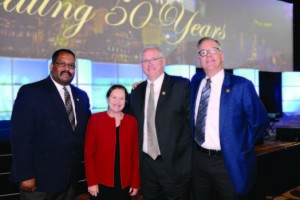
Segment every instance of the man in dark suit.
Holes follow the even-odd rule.
[[[65,49],[55,51],[52,57],[52,62],[50,66],[50,76],[43,80],[37,82],[22,86],[19,91],[14,104],[11,121],[11,142],[13,161],[11,174],[13,181],[20,183],[20,191],[21,199],[36,200],[42,200],[46,199],[57,200],[73,200],[75,196],[75,187],[78,180],[78,174],[83,156],[83,146],[85,133],[87,122],[91,114],[89,100],[87,94],[83,91],[70,84],[74,77],[75,71],[75,55],[71,50]],[[68,104],[67,109],[64,103]]]
[[[192,106],[191,110],[195,135],[193,154],[192,177],[192,192],[195,200],[202,199],[212,199],[213,195],[217,195],[217,199],[223,200],[248,199],[247,195],[254,185],[256,178],[256,166],[255,143],[262,135],[265,129],[268,125],[268,118],[267,113],[255,90],[253,84],[247,79],[229,74],[225,72],[223,66],[224,54],[221,49],[218,41],[211,38],[207,37],[199,40],[198,44],[199,62],[205,73],[196,73],[192,79],[191,84]],[[199,127],[198,125],[202,120],[198,116],[207,117],[203,126]],[[205,109],[203,104],[206,100],[201,97],[205,96],[208,101],[208,105]],[[210,95],[207,95],[207,82],[209,86]],[[201,129],[204,129],[204,137],[200,136]],[[205,116],[202,114],[207,110]],[[197,110],[200,106],[200,111]]]
[[[142,192],[144,200],[167,200],[186,200],[188,197],[191,174],[191,162],[192,138],[190,122],[190,80],[180,77],[171,76],[163,72],[166,60],[163,56],[161,50],[156,47],[148,47],[143,50],[141,54],[141,63],[143,71],[147,78],[147,80],[141,83],[132,91],[130,104],[131,108],[131,112],[136,118],[138,122],[141,171]]]

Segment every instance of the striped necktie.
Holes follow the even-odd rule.
[[[74,115],[72,103],[70,94],[65,86],[64,88],[63,86],[64,91],[65,105],[66,109],[71,125],[73,129],[74,131],[75,129],[75,117]]]
[[[210,86],[211,80],[208,78],[206,83],[202,90],[201,97],[198,110],[196,121],[195,130],[195,136],[194,138],[198,145],[200,146],[204,143],[205,139],[205,129],[207,110],[208,105],[211,89],[211,84]]]

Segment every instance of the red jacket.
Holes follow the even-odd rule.
[[[110,187],[114,187],[114,172],[115,156],[116,132],[115,119],[108,116],[107,112],[103,112],[99,113],[93,114],[89,120],[86,133],[84,153],[86,176],[88,186],[100,184]],[[138,145],[138,131],[136,119],[130,115],[124,114],[122,121],[121,119],[119,136],[120,146],[120,168],[121,186],[124,188],[129,186],[133,188],[140,188],[139,160]]]

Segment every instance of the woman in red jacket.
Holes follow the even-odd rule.
[[[111,199],[120,200],[130,200],[132,196],[136,195],[140,186],[139,164],[138,145],[138,131],[136,119],[132,116],[124,113],[122,111],[125,106],[125,102],[128,95],[126,88],[121,85],[113,85],[108,91],[106,96],[108,103],[108,111],[93,114],[89,120],[86,133],[85,144],[85,163],[86,177],[91,200],[95,199],[102,200]]]

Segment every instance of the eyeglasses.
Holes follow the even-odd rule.
[[[68,64],[64,62],[55,62],[59,67],[64,68],[67,66],[69,70],[70,69],[73,70],[77,67],[73,64]]]
[[[164,58],[162,56],[160,57],[156,57],[155,59],[155,57],[151,59],[145,59],[141,60],[142,65],[143,64],[153,62],[154,63],[158,62],[159,59]]]
[[[210,54],[214,54],[218,52],[219,51],[221,51],[220,48],[216,47],[212,47],[214,48],[206,49],[205,49],[198,51],[198,54],[202,57],[208,56],[207,55],[209,51]]]

